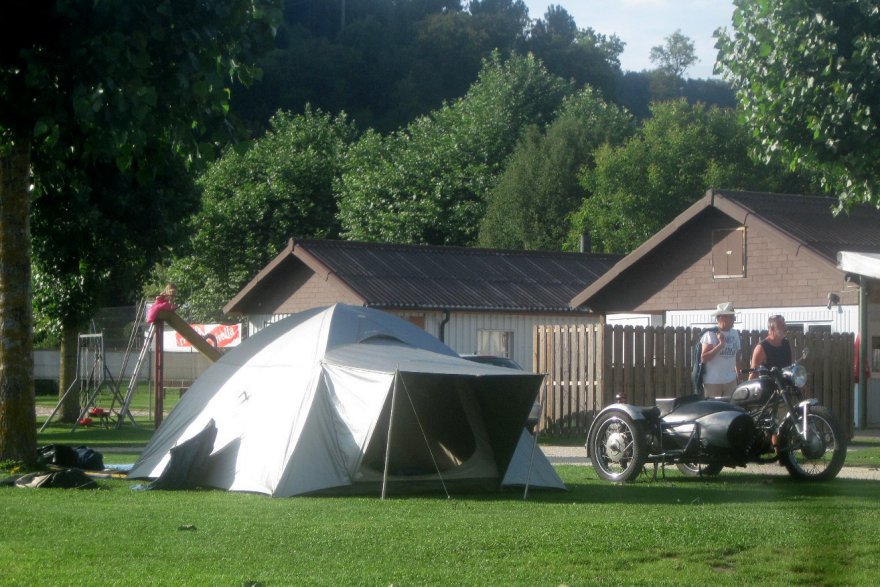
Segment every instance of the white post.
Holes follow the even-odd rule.
[[[384,501],[386,494],[388,472],[390,461],[390,450],[391,444],[392,426],[394,418],[394,411],[396,400],[396,392],[398,384],[399,374],[399,369],[395,374],[393,381],[393,383],[388,428],[386,442],[386,450],[384,466],[381,499]]]

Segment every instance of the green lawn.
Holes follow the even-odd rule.
[[[325,498],[309,497],[274,499],[265,496],[215,491],[135,491],[131,480],[100,480],[103,490],[32,490],[0,487],[0,510],[5,530],[0,538],[0,583],[7,585],[141,585],[530,585],[734,584],[875,585],[880,581],[880,504],[876,482],[842,480],[811,484],[732,473],[710,481],[670,476],[665,480],[620,486],[598,481],[589,467],[564,466],[557,468],[570,489],[564,493],[531,492],[526,502],[519,492],[486,495],[397,497]]]
[[[99,479],[102,490],[36,490],[0,487],[0,585],[378,585],[543,585],[722,584],[877,585],[880,581],[880,482],[839,479],[824,483],[798,483],[786,477],[767,477],[727,471],[713,480],[685,478],[672,471],[664,479],[619,486],[600,481],[589,467],[561,466],[556,468],[570,489],[563,493],[530,492],[528,502],[517,492],[454,496],[448,500],[443,495],[341,498],[281,498],[210,490],[170,492],[133,490],[139,481]],[[129,428],[120,430],[51,428],[39,436],[40,445],[56,442],[97,447],[129,446],[132,452],[105,454],[106,462],[132,462],[152,430]],[[856,437],[847,462],[877,467],[880,439]]]
[[[147,383],[141,383],[132,395],[130,408],[134,413],[152,411],[154,404],[154,398]],[[108,409],[112,407],[119,409],[122,403],[115,398],[109,388],[105,387],[97,397],[95,402],[96,406]],[[181,391],[177,388],[167,388],[163,401],[164,413],[170,411],[179,400]],[[57,405],[58,398],[50,395],[41,395],[36,397],[36,406],[52,409]],[[120,391],[120,396],[124,399],[126,391],[123,387]]]
[[[853,439],[849,442],[846,463],[847,466],[864,466],[876,468],[880,468],[880,436],[875,435],[871,436],[861,435],[857,433]]]

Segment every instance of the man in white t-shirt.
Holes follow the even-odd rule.
[[[718,325],[718,332],[707,331],[701,340],[702,347],[701,360],[705,366],[703,381],[705,396],[710,397],[731,396],[737,384],[739,376],[742,348],[739,333],[732,328],[735,320],[735,311],[732,302],[726,302],[718,305],[714,316]]]

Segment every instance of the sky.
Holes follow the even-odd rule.
[[[695,78],[718,77],[711,74],[718,51],[714,47],[713,33],[718,28],[730,28],[733,6],[732,0],[525,0],[531,19],[542,18],[550,4],[562,6],[574,19],[580,29],[592,28],[596,32],[610,36],[615,33],[626,44],[620,58],[623,71],[639,71],[656,68],[649,58],[651,47],[665,44],[665,38],[679,30],[694,43],[696,55],[700,59],[687,72],[686,77]]]

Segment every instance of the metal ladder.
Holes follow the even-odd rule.
[[[80,404],[80,412],[70,432],[74,432],[92,408],[96,407],[96,402],[101,391],[107,388],[112,394],[113,398],[111,408],[118,399],[121,404],[124,399],[120,396],[118,386],[105,362],[105,353],[103,333],[78,334],[76,377],[59,400],[53,411],[40,428],[42,433],[62,407],[68,396],[74,392],[86,400]],[[128,410],[124,409],[118,414],[121,422],[127,412],[133,423],[135,421]]]
[[[116,426],[117,430],[123,425],[125,413],[129,415],[133,425],[137,426],[131,413],[130,408],[133,396],[137,389],[139,376],[143,366],[148,356],[154,330],[154,325],[150,323],[144,336],[143,343],[139,352],[134,369],[128,383],[126,393]],[[127,349],[121,366],[119,379],[121,380],[125,373],[129,358],[136,345],[139,333],[141,333],[140,325],[145,322],[147,305],[146,299],[142,299],[138,306],[136,313],[135,326],[132,330]]]

